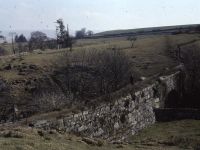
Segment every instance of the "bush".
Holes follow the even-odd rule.
[[[0,56],[5,55],[5,51],[6,52],[4,48],[0,47]]]
[[[184,103],[183,105],[187,107],[196,107],[200,108],[200,102],[198,98],[200,95],[199,96],[200,90],[200,53],[199,47],[195,46],[191,46],[193,47],[187,47],[184,49],[182,49],[181,54],[182,62],[184,63],[186,75],[185,90]]]
[[[35,95],[33,99],[33,104],[39,108],[39,110],[44,111],[53,111],[60,110],[66,103],[66,98],[63,93],[56,93],[51,91],[47,92],[43,91],[45,92],[40,91],[42,92],[35,93]]]
[[[63,76],[65,77],[59,81],[66,81],[63,83],[67,89],[65,90],[70,92],[68,93],[73,93],[73,99],[84,99],[86,100],[93,99],[100,96],[109,94],[114,91],[118,90],[126,85],[130,82],[131,70],[131,62],[129,58],[122,50],[118,49],[107,49],[101,51],[91,50],[87,51],[85,50],[69,53],[68,52],[61,61],[62,65],[68,66],[65,69],[61,68],[60,71],[55,72],[55,78],[60,78]],[[64,69],[65,73],[62,73]]]

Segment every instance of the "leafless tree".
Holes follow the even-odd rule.
[[[85,37],[86,35],[86,28],[82,28],[81,30],[76,31],[76,36],[75,34],[76,38],[78,38],[79,39]]]
[[[68,91],[74,92],[74,98],[77,99],[81,97],[81,99],[85,99],[97,97],[103,95],[108,94],[119,89],[124,86],[130,82],[131,70],[131,62],[129,58],[123,50],[117,49],[107,49],[99,51],[95,50],[83,50],[78,52],[74,52],[69,54],[64,59],[69,61],[67,61],[68,70],[66,74],[67,78],[66,84],[68,85]]]
[[[31,33],[31,37],[29,41],[29,50],[31,51],[35,49],[40,49],[44,50],[45,48],[45,41],[47,41],[47,35],[45,33],[38,31],[33,32]]]
[[[181,62],[184,63],[186,75],[185,90],[186,97],[185,102],[188,106],[189,107],[200,107],[199,95],[200,91],[200,54],[200,50],[198,46],[196,45],[191,45],[193,46],[188,46],[181,50],[181,55],[182,57]]]
[[[63,107],[66,103],[66,98],[63,93],[56,93],[52,91],[51,92],[43,91],[42,91],[35,95],[35,97],[33,99],[33,104],[35,107],[36,105],[38,109],[39,108],[40,111],[45,112],[43,111],[48,111],[57,110]]]
[[[189,89],[195,92],[195,90],[200,89],[199,84],[200,86],[200,50],[196,48],[198,47],[193,47],[191,50],[189,47],[189,50],[185,52],[183,52],[183,58],[182,60],[186,68],[187,73],[188,77],[187,80],[188,78],[188,89]]]
[[[94,34],[93,31],[89,30],[87,32],[87,36],[89,36],[89,37],[93,35]]]
[[[15,51],[14,40],[14,36],[17,34],[14,32],[10,32],[9,35],[11,36],[12,42],[12,48],[13,54],[17,53]]]
[[[130,36],[132,37],[128,37],[127,40],[129,40],[131,43],[131,48],[134,48],[135,41],[137,40],[137,37],[133,36],[135,37]]]

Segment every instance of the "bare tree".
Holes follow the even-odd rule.
[[[81,38],[85,37],[86,35],[86,28],[82,28],[81,30],[76,31],[76,38],[80,39]]]
[[[194,45],[192,46],[185,47],[185,49],[182,49],[181,54],[182,57],[181,62],[184,63],[186,74],[185,91],[185,95],[186,95],[184,100],[185,106],[190,107],[200,107],[199,95],[200,91],[200,54],[200,50],[198,46]]]
[[[33,32],[31,33],[31,37],[29,41],[29,50],[32,51],[34,49],[43,49],[41,50],[45,49],[45,41],[47,41],[47,39],[48,39],[46,34],[42,32],[38,31]]]
[[[137,40],[137,37],[133,36],[135,37],[128,37],[127,40],[129,40],[131,43],[131,48],[134,48],[135,41]]]
[[[22,43],[27,42],[27,41],[26,37],[22,34],[18,36],[17,34],[15,37],[15,42],[18,43]]]
[[[0,30],[0,39],[0,43],[5,43],[6,41],[6,37],[2,35],[1,34],[2,32]]]
[[[130,65],[131,65],[129,57],[121,50],[119,49],[115,49],[111,50],[107,50],[103,51],[99,54],[99,58],[97,58],[96,66],[100,72],[101,80],[104,81],[103,85],[105,85],[104,89],[106,89],[105,94],[107,90],[107,92],[110,92],[112,88],[113,89],[116,90],[120,88],[129,82],[130,69]]]
[[[131,70],[131,63],[129,58],[123,50],[117,49],[107,49],[102,51],[90,50],[85,50],[74,52],[70,55],[66,55],[65,60],[66,60],[70,60],[70,66],[68,61],[67,62],[67,66],[69,66],[67,71],[65,75],[67,75],[66,85],[68,85],[68,91],[71,91],[73,94],[75,99],[88,99],[96,97],[103,95],[108,94],[121,88],[129,83],[130,83],[130,77],[132,73]]]
[[[194,47],[193,48],[188,50],[189,51],[183,52],[183,57],[182,61],[184,64],[185,65],[188,77],[188,89],[195,92],[196,90],[200,90],[199,86],[200,84],[200,78],[199,80],[200,76],[200,53],[199,49],[198,49]]]
[[[87,36],[89,36],[89,37],[93,35],[94,34],[93,31],[89,30],[87,32]]]
[[[12,44],[12,49],[14,55],[16,53],[14,43],[14,37],[16,34],[16,32],[10,32],[9,35],[11,36]]]
[[[33,105],[38,107],[41,112],[48,111],[57,110],[63,107],[66,103],[66,98],[64,94],[62,93],[56,93],[52,91],[50,92],[45,91],[41,91],[41,92],[36,94],[33,99]]]

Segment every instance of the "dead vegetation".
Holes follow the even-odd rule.
[[[157,123],[149,128],[142,131],[137,135],[130,137],[128,141],[124,142],[115,142],[111,144],[101,140],[97,139],[93,139],[81,137],[76,137],[76,136],[60,132],[53,130],[46,131],[29,128],[23,127],[12,127],[14,126],[6,127],[1,127],[0,134],[0,149],[13,150],[19,149],[24,150],[35,150],[33,149],[42,150],[53,150],[57,149],[62,150],[70,149],[75,150],[112,150],[119,149],[130,150],[134,149],[139,150],[143,150],[147,149],[158,150],[162,149],[173,150],[191,149],[198,150],[200,141],[200,122],[196,120],[181,120],[183,121],[178,121],[163,123]]]
[[[6,56],[0,58],[0,75],[6,82],[10,90],[11,91],[6,94],[11,95],[12,102],[18,106],[20,110],[25,108],[23,107],[27,105],[26,110],[29,110],[27,106],[31,106],[30,109],[35,109],[35,112],[56,110],[73,107],[77,104],[83,105],[93,99],[95,99],[100,96],[108,94],[120,89],[130,83],[130,76],[134,81],[143,76],[147,78],[153,75],[164,71],[178,64],[166,53],[166,49],[173,48],[176,44],[193,39],[197,39],[198,34],[181,34],[179,35],[171,35],[167,38],[170,40],[166,43],[166,36],[159,35],[155,36],[139,36],[135,42],[134,40],[134,47],[131,46],[130,42],[126,37],[91,39],[83,39],[76,42],[73,48],[73,52],[68,49],[52,50],[40,51],[42,50],[35,50],[31,53],[24,54],[19,56]],[[167,43],[171,43],[171,46],[167,46]],[[44,98],[48,96],[48,100]],[[46,106],[42,106],[45,104],[49,104]],[[10,67],[7,69],[4,67]]]

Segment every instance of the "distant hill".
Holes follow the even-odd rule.
[[[118,30],[114,30],[102,32],[96,34],[95,33],[93,37],[106,36],[112,36],[123,35],[140,34],[146,34],[150,33],[148,34],[159,33],[163,33],[161,32],[168,33],[177,32],[181,30],[185,31],[188,30],[194,29],[198,26],[200,26],[200,24],[193,24],[191,25],[184,25],[170,26],[154,27],[144,28],[132,29]]]

